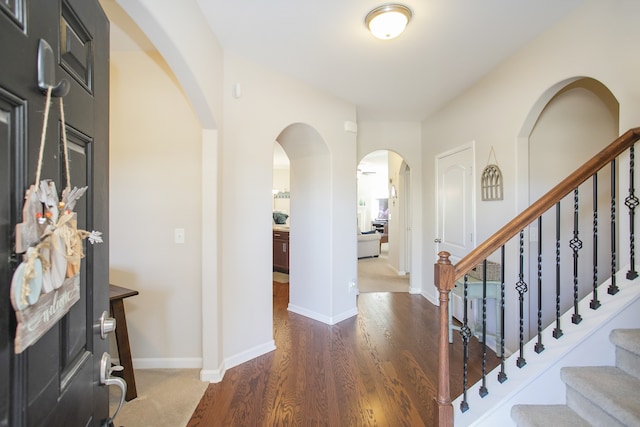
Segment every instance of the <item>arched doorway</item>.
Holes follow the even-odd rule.
[[[377,150],[366,155],[359,163],[357,173],[358,178],[357,182],[358,254],[358,284],[360,292],[385,291],[395,291],[408,292],[410,288],[411,255],[410,251],[411,245],[411,199],[410,195],[411,169],[404,159],[397,153],[387,150]],[[379,238],[379,247],[375,247],[378,241],[375,237]]]
[[[330,200],[329,172],[330,166],[328,147],[318,132],[312,127],[303,123],[297,123],[287,126],[276,139],[288,157],[290,166],[289,173],[290,192],[289,207],[290,212],[287,220],[289,227],[289,310],[324,322],[330,315],[331,296],[327,285],[330,281],[329,271],[326,267],[330,264],[330,236],[322,226],[326,221],[326,213]]]

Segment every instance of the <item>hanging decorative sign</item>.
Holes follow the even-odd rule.
[[[16,225],[16,253],[23,253],[23,261],[14,272],[11,284],[11,302],[16,313],[17,325],[14,347],[15,353],[20,353],[34,343],[65,315],[80,297],[79,276],[81,260],[84,256],[82,240],[87,238],[91,244],[102,242],[101,233],[96,231],[88,232],[77,228],[76,214],[73,210],[77,201],[86,191],[88,187],[70,189],[70,175],[62,98],[60,98],[60,110],[67,184],[59,199],[54,181],[40,179],[51,96],[51,87],[47,93],[35,184],[30,186],[25,193],[22,222]]]
[[[491,149],[487,165],[483,170],[481,178],[481,192],[483,201],[488,201],[503,200],[503,181],[501,172],[497,164],[497,161],[493,147]],[[489,163],[493,154],[495,163],[491,164]]]

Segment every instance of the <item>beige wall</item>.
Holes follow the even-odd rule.
[[[273,143],[286,128],[300,137],[299,145],[287,138],[287,142],[281,141],[291,161],[291,252],[299,251],[291,259],[291,294],[295,296],[297,309],[306,309],[306,315],[329,323],[356,313],[355,292],[349,291],[348,284],[357,277],[355,229],[356,186],[355,177],[356,151],[355,134],[344,131],[344,122],[356,120],[355,107],[288,77],[230,55],[225,55],[225,86],[221,181],[222,185],[222,221],[221,254],[223,297],[224,350],[226,367],[234,366],[273,348],[272,309],[272,223]],[[309,163],[315,155],[322,159],[322,180],[316,180],[315,188],[307,179],[310,173],[318,173],[318,169]],[[295,248],[295,239],[320,242],[315,254]],[[321,198],[322,204],[314,208],[304,199],[315,195]],[[242,96],[234,97],[231,88],[240,84]],[[296,283],[310,287],[300,296]],[[307,218],[316,218],[312,225],[304,226]],[[306,137],[304,129],[313,130]]]
[[[634,22],[640,14],[638,3],[627,1],[596,1],[589,2],[518,52],[438,112],[423,122],[423,161],[426,168],[434,164],[436,155],[450,148],[475,139],[477,156],[476,172],[481,171],[493,146],[504,177],[505,200],[498,202],[477,202],[477,241],[481,242],[516,214],[526,194],[518,192],[519,180],[528,178],[522,175],[521,163],[528,162],[526,141],[542,108],[557,91],[577,77],[588,76],[600,81],[611,90],[620,103],[620,131],[639,125],[637,119],[640,112],[640,94],[637,83],[637,76],[640,69],[640,58],[632,54],[634,41],[640,40],[640,30]],[[423,204],[425,215],[423,240],[424,244],[425,286],[430,287],[436,250],[433,241],[435,237],[434,214],[431,203],[435,195],[434,177],[430,174],[424,174]],[[509,339],[515,338],[513,330]],[[514,271],[507,272],[513,277]]]
[[[200,154],[201,128],[189,102],[164,61],[157,53],[131,52],[111,52],[110,123],[110,233],[110,283],[139,290],[140,294],[125,301],[133,357],[137,367],[200,366],[202,354],[201,339],[201,214],[200,188],[201,184]],[[184,228],[185,244],[174,244],[174,228]]]

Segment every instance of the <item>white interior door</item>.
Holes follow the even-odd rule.
[[[474,148],[472,143],[439,155],[436,159],[437,177],[437,192],[436,196],[437,208],[437,227],[435,243],[436,254],[441,251],[446,251],[450,253],[452,263],[456,263],[475,246],[475,211],[474,198],[475,180],[473,171],[474,159]],[[462,316],[462,307],[461,300],[453,298],[453,315],[459,320]]]

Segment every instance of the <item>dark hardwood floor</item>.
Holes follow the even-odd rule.
[[[421,296],[404,293],[369,293],[358,296],[358,316],[330,326],[287,311],[289,285],[274,282],[274,332],[277,350],[227,371],[222,382],[209,385],[187,426],[432,426],[436,388],[437,340],[437,308]],[[451,396],[458,396],[462,391],[462,340],[457,332],[451,347]],[[473,338],[470,347],[473,363],[469,365],[470,385],[477,381],[481,374],[481,346]],[[500,363],[499,359],[489,350],[487,372]]]

